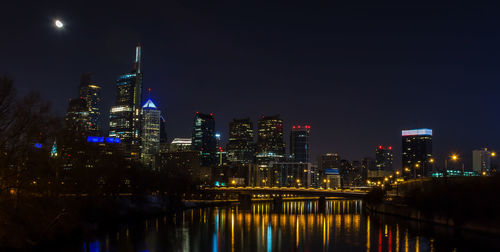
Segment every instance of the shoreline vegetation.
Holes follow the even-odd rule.
[[[366,195],[365,200],[367,213],[376,213],[396,216],[413,220],[420,222],[425,222],[440,225],[444,225],[455,229],[486,233],[500,236],[500,202],[498,199],[498,192],[500,192],[500,176],[496,175],[491,177],[466,177],[438,178],[421,181],[416,181],[407,183],[398,188],[398,196],[393,193],[389,194],[385,191],[379,188],[375,188]]]
[[[134,159],[128,158],[118,149],[104,147],[88,142],[85,131],[51,112],[50,104],[42,99],[38,93],[33,92],[22,97],[18,96],[12,78],[0,75],[0,249],[28,249],[59,238],[70,239],[92,230],[98,223],[119,222],[127,218],[136,218],[150,214],[167,213],[181,209],[183,196],[198,191],[196,186],[205,182],[194,178],[187,169],[169,169],[168,165],[159,171],[154,171]]]

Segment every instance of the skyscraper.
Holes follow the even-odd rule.
[[[73,141],[77,141],[85,138],[85,135],[87,135],[89,130],[88,126],[89,126],[88,122],[89,118],[89,112],[87,108],[87,104],[85,99],[81,98],[77,98],[75,99],[70,99],[68,107],[65,118],[65,128],[68,135]]]
[[[100,120],[100,107],[99,109],[100,101],[100,93],[101,87],[92,81],[92,73],[86,73],[82,75],[80,84],[79,89],[79,94],[80,98],[84,99],[86,103],[86,107],[88,111],[88,118],[87,125],[88,133],[92,135],[100,135],[99,118]]]
[[[430,175],[431,170],[432,154],[432,130],[424,128],[422,129],[402,130],[402,154],[403,176],[406,178],[411,178],[422,177]]]
[[[304,126],[299,125],[295,126],[295,124],[292,128],[290,135],[290,154],[293,161],[296,162],[309,163],[309,143],[310,125],[302,125]]]
[[[285,156],[285,144],[283,138],[283,120],[277,115],[275,116],[267,116],[269,117],[262,116],[258,123],[258,137],[256,145],[256,156],[258,162],[265,162],[273,160],[283,160]]]
[[[109,137],[119,137],[124,145],[125,153],[133,159],[139,159],[140,136],[141,132],[140,121],[141,97],[142,93],[142,81],[143,75],[141,71],[141,47],[139,44],[136,48],[136,58],[131,72],[118,77],[117,82],[117,86],[116,101],[114,106],[112,106],[110,116],[110,124]]]
[[[491,162],[492,152],[490,152],[487,148],[483,148],[481,149],[477,149],[472,151],[472,163],[473,171],[478,174],[483,174],[483,171],[485,175],[490,174],[491,170]]]
[[[384,147],[381,145],[379,145],[376,150],[376,166],[377,170],[381,171],[385,171],[392,172],[393,170],[393,165],[392,167],[393,161],[393,157],[392,146]]]
[[[229,127],[229,140],[226,146],[229,161],[237,163],[249,163],[253,162],[254,152],[255,150],[253,141],[254,137],[253,125],[249,118],[244,119],[234,119],[230,122]]]
[[[160,147],[160,139],[161,111],[157,109],[156,105],[149,99],[142,107],[142,124],[141,159],[144,165],[153,169],[154,165],[155,155],[159,153]]]
[[[160,118],[160,152],[167,152],[169,148],[169,145],[167,137],[166,125],[166,121],[164,117],[162,115]]]
[[[376,164],[375,160],[371,157],[366,157],[362,159],[361,168],[361,176],[363,181],[366,182],[367,178],[368,180],[369,175],[371,172],[376,170]]]
[[[200,151],[200,158],[202,166],[211,166],[216,164],[216,146],[217,144],[215,134],[215,121],[212,113],[208,114],[202,114],[196,111],[193,128],[192,135],[192,150]]]

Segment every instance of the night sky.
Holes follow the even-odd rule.
[[[153,98],[166,114],[168,138],[189,137],[195,111],[215,114],[217,129],[226,140],[230,119],[251,117],[255,124],[260,115],[281,114],[285,123],[286,141],[292,124],[307,123],[312,127],[310,144],[313,157],[324,152],[338,152],[343,158],[358,160],[366,156],[373,156],[377,145],[393,145],[395,150],[395,167],[400,167],[401,128],[428,127],[434,130],[434,152],[438,158],[453,151],[461,153],[466,160],[471,160],[471,149],[481,147],[499,148],[500,42],[500,8],[498,1],[459,3],[431,1],[372,1],[334,1],[329,5],[314,5],[308,2],[273,2],[242,4],[227,1],[211,4],[207,1],[164,1],[160,4],[150,4],[145,2],[77,1],[18,3],[2,3],[0,51],[0,72],[14,77],[19,93],[24,94],[31,90],[39,90],[44,98],[51,101],[57,114],[64,116],[69,98],[76,97],[80,76],[83,72],[93,72],[95,81],[103,87],[103,119],[107,124],[110,107],[114,101],[115,83],[117,76],[130,70],[134,59],[135,44],[143,43],[144,88],[151,88]],[[63,30],[55,29],[53,22],[56,17],[66,22]]]

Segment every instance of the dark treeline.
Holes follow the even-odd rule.
[[[470,177],[442,178],[425,181],[417,186],[410,186],[403,188],[404,198],[404,203],[414,208],[418,209],[424,214],[430,216],[436,215],[446,217],[452,219],[457,226],[471,221],[478,221],[488,225],[493,224],[497,225],[500,224],[500,202],[498,199],[498,192],[500,192],[500,176],[496,175],[489,177]]]
[[[51,113],[50,104],[42,99],[39,94],[33,92],[21,98],[17,95],[13,80],[5,76],[0,78],[0,224],[0,247],[14,247],[35,245],[41,241],[53,238],[60,233],[70,233],[81,228],[82,223],[94,222],[114,216],[125,208],[123,202],[132,201],[136,204],[141,199],[154,195],[171,208],[177,207],[183,194],[194,189],[195,182],[184,170],[164,168],[157,172],[145,168],[138,162],[132,162],[124,158],[120,152],[104,152],[83,140],[79,140],[65,130],[63,119]],[[53,151],[54,141],[57,146],[57,156]],[[71,163],[69,170],[67,166],[69,159]]]
[[[393,211],[398,212],[404,216],[408,214],[408,209],[418,211],[424,219],[429,220],[449,221],[455,227],[465,227],[489,232],[499,234],[500,230],[500,202],[498,199],[498,192],[500,192],[500,174],[492,176],[462,177],[436,178],[431,178],[423,180],[412,181],[399,185],[399,188],[391,187],[380,188],[375,186],[364,198],[365,202],[373,206],[381,206],[382,204],[399,206]]]

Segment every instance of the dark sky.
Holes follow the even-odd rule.
[[[224,0],[212,5],[207,1],[163,1],[159,3],[116,1],[63,1],[59,2],[45,1],[2,3],[0,51],[0,71],[13,77],[21,94],[35,89],[53,103],[55,112],[63,116],[69,98],[76,96],[81,72],[93,72],[95,80],[103,87],[103,119],[107,122],[109,108],[114,101],[115,81],[117,76],[130,70],[134,57],[134,46],[140,41],[143,45],[144,88],[152,88],[153,96],[166,115],[169,138],[190,136],[194,111],[215,113],[217,129],[226,137],[228,133],[228,123],[232,118],[252,117],[255,126],[259,115],[282,114],[287,134],[294,123],[308,123],[312,126],[311,145],[313,157],[323,152],[338,152],[346,159],[360,159],[365,156],[373,156],[377,145],[393,145],[395,149],[395,166],[400,167],[401,128],[426,127],[434,129],[434,150],[438,157],[456,150],[469,160],[472,148],[484,147],[499,148],[499,112],[498,100],[500,88],[500,9],[497,1],[484,2],[472,1],[459,3],[432,1],[370,1],[333,1],[328,5],[314,5],[309,2],[271,2],[242,4]],[[56,30],[51,22],[60,17],[66,24],[64,30]]]

